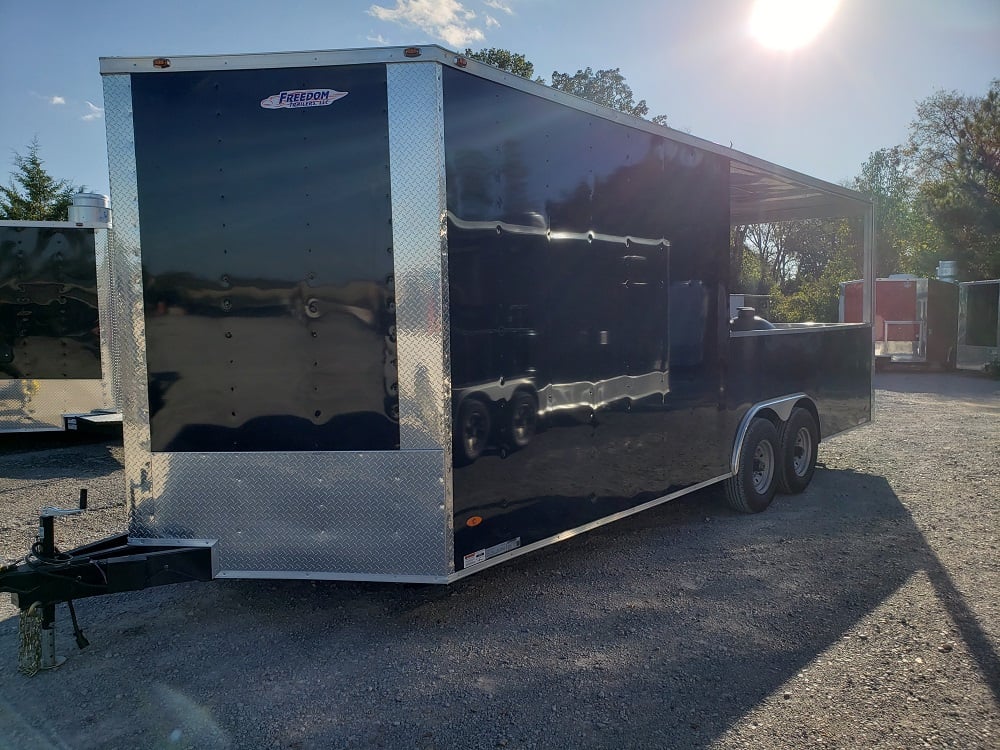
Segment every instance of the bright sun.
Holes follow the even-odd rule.
[[[750,20],[750,32],[763,45],[769,48],[788,51],[800,48],[810,43],[819,34],[832,18],[840,0],[755,0]]]

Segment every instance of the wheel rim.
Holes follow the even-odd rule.
[[[813,444],[811,432],[805,427],[801,427],[797,432],[793,449],[793,468],[796,475],[802,477],[806,475],[810,467]]]
[[[753,460],[752,480],[754,489],[758,494],[765,494],[771,485],[774,473],[774,448],[767,440],[759,442],[754,451]]]
[[[532,436],[534,421],[534,417],[532,404],[527,402],[521,401],[516,407],[511,419],[511,427],[515,440],[522,441]]]
[[[463,425],[463,433],[465,448],[468,455],[472,456],[480,453],[485,443],[486,437],[485,421],[482,415],[476,412],[474,412],[466,416]]]

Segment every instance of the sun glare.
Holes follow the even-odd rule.
[[[840,0],[756,0],[751,13],[750,30],[754,38],[763,45],[771,49],[789,51],[804,47],[815,39],[832,18]]]

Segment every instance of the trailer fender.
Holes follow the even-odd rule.
[[[787,421],[795,407],[800,406],[807,409],[812,413],[818,428],[819,422],[818,410],[813,399],[804,393],[797,393],[757,403],[747,410],[740,423],[735,438],[731,464],[731,471],[734,476],[738,472],[744,440],[752,422],[758,416],[768,418],[775,423],[775,427],[780,427],[780,423]]]

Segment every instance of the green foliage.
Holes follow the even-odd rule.
[[[636,102],[632,90],[618,68],[594,71],[588,67],[572,75],[556,71],[552,73],[551,87],[637,117],[645,118],[649,111],[648,105],[644,99]],[[667,116],[661,114],[653,117],[651,122],[666,126]]]
[[[649,110],[645,100],[635,101],[632,89],[625,81],[619,68],[595,71],[588,67],[571,75],[554,71],[552,75],[551,87],[638,117],[645,117]]]
[[[477,51],[467,48],[465,52],[465,56],[485,63],[530,80],[534,74],[534,65],[526,59],[524,54],[516,53],[500,48],[490,48]],[[539,77],[538,82],[544,82]]]
[[[1000,274],[1000,79],[996,79],[986,97],[977,101],[956,131],[953,148],[938,179],[929,181],[922,186],[921,197],[923,205],[943,236],[946,246],[953,251],[953,259],[958,260],[967,278],[997,278]]]
[[[56,180],[45,170],[43,162],[39,155],[40,146],[36,137],[28,147],[27,155],[23,156],[15,152],[14,159],[15,170],[8,186],[0,186],[0,218],[5,220],[28,221],[64,221],[68,219],[68,211],[75,188],[69,180],[64,179]]]
[[[917,105],[917,118],[911,125],[907,151],[913,175],[919,182],[913,206],[935,234],[938,244],[936,259],[958,260],[963,277],[968,279],[997,278],[1000,274],[1000,78],[993,81],[985,97],[967,97],[954,92],[939,91]],[[923,271],[931,254],[926,246],[921,246],[918,237],[914,244],[915,265]]]
[[[645,100],[635,101],[633,92],[618,68],[594,71],[589,67],[572,75],[553,71],[551,87],[637,117],[645,117],[649,111]],[[465,56],[491,65],[500,69],[530,80],[534,75],[534,65],[522,54],[499,48],[489,48],[476,51],[466,48]],[[666,115],[660,114],[653,117],[651,121],[666,127],[668,119]],[[534,81],[545,85],[544,78],[535,76]]]
[[[817,278],[802,277],[794,290],[787,293],[778,293],[772,301],[772,319],[781,322],[837,322],[839,317],[840,283],[860,277],[855,259],[849,248],[843,247],[834,252]]]

